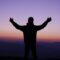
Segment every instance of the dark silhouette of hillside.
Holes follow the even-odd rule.
[[[9,60],[20,60],[24,59],[24,42],[6,42],[0,41],[0,60],[3,60],[1,59],[6,60],[4,59]],[[51,59],[60,59],[60,42],[37,42],[37,46],[36,44],[37,48],[37,51],[36,49],[37,53],[37,56],[39,60],[41,59],[41,60],[45,59],[43,60],[48,59],[46,60]],[[32,55],[28,58],[31,58],[29,60],[31,59]]]
[[[41,25],[37,26],[33,24],[34,19],[32,18],[34,17],[30,17],[29,16],[27,25],[23,26],[19,25],[15,22],[14,22],[13,18],[10,18],[10,21],[16,29],[23,31],[24,37],[25,50],[25,59],[27,60],[28,58],[29,53],[30,49],[32,52],[32,56],[34,60],[36,60],[37,56],[36,55],[36,37],[37,31],[38,31],[44,28],[44,26],[45,28],[47,24],[51,21],[51,17],[47,18],[47,20]]]

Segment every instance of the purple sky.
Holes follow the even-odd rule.
[[[43,23],[48,17],[52,17],[52,20],[43,30],[39,31],[37,35],[40,40],[41,36],[42,38],[46,38],[51,39],[49,38],[53,39],[52,38],[60,39],[60,0],[0,0],[0,37],[4,35],[4,32],[8,31],[10,35],[11,32],[15,32],[13,33],[18,34],[19,31],[15,29],[9,21],[9,18],[12,17],[13,17],[16,22],[21,25],[26,25],[26,24],[28,20],[27,21],[28,17],[32,16],[33,18],[34,16],[35,21],[34,19],[34,24],[39,25]],[[22,34],[21,31],[20,33]],[[7,34],[8,36],[8,33]]]

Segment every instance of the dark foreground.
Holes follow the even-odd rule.
[[[0,56],[0,60],[26,60],[22,57],[14,57],[4,56]],[[60,60],[59,58],[41,58],[43,59],[40,58],[36,60]],[[34,60],[31,58],[29,59],[27,60]]]
[[[0,41],[0,60],[26,60],[22,57],[24,56],[24,43],[22,42],[8,42]],[[37,45],[36,49],[37,53],[37,55],[38,59],[36,60],[47,60],[49,59],[52,60],[50,59],[55,60],[60,60],[60,42],[38,42]],[[29,60],[33,60],[31,59],[32,55],[31,57],[31,52],[30,50]]]

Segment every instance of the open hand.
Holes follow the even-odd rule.
[[[13,18],[10,18],[10,22],[13,22]]]
[[[50,17],[46,19],[48,20],[46,21],[50,22],[51,21],[51,17]]]

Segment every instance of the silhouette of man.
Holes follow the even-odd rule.
[[[36,53],[36,37],[37,31],[43,29],[48,23],[49,22],[51,21],[51,17],[47,18],[47,20],[41,25],[37,26],[33,24],[34,19],[32,18],[34,17],[30,17],[29,16],[27,25],[21,26],[19,25],[15,22],[14,22],[13,18],[10,18],[10,22],[14,25],[12,26],[15,26],[15,28],[20,30],[23,31],[24,37],[25,50],[25,59],[27,59],[29,54],[29,51],[31,48],[33,59],[36,60],[36,56],[37,58]]]

